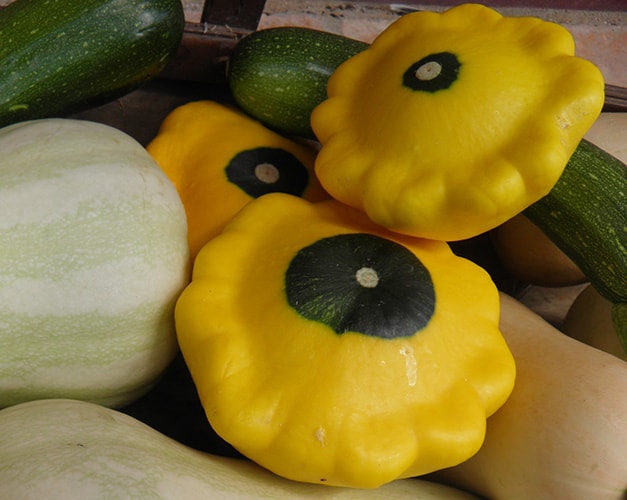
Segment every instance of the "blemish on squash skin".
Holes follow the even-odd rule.
[[[409,386],[412,387],[416,385],[417,377],[417,362],[415,357],[413,348],[410,346],[403,346],[399,351],[401,355],[405,358],[405,364],[407,381]]]
[[[323,448],[326,446],[326,435],[325,431],[323,427],[318,427],[314,433],[314,436],[319,443],[320,443]]]
[[[9,109],[9,111],[15,112],[16,111],[28,110],[29,109],[29,105],[27,104],[14,104],[16,105],[12,105]]]

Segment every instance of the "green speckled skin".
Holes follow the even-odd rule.
[[[174,187],[141,145],[118,130],[97,123],[65,119],[47,119],[19,123],[0,129],[0,355],[0,407],[43,397],[70,397],[118,407],[142,395],[165,369],[177,351],[173,315],[174,302],[188,281],[189,263],[185,211]]]
[[[158,74],[165,66],[179,45],[184,26],[184,14],[180,0],[17,0],[0,11],[0,126],[31,119],[55,116],[64,116],[122,96]]]
[[[576,263],[602,296],[615,303],[627,302],[627,247],[626,243],[627,221],[627,194],[626,190],[627,170],[622,162],[589,141],[583,140],[572,155],[561,176],[550,192],[525,210],[524,214],[535,224],[571,259]]]
[[[366,43],[331,33],[300,27],[277,27],[254,32],[241,40],[234,49],[229,61],[228,83],[235,100],[249,114],[268,126],[284,133],[314,138],[310,125],[311,110],[326,98],[326,89],[328,78],[341,63],[368,47]]]

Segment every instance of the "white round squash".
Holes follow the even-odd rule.
[[[98,123],[68,119],[46,119],[20,123],[0,129],[0,355],[0,407],[40,398],[63,397],[95,402],[112,407],[129,403],[148,390],[174,357],[178,348],[173,323],[173,305],[189,278],[189,257],[185,211],[174,187],[140,143],[119,130]]]

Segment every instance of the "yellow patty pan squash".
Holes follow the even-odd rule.
[[[574,55],[574,42],[570,33],[562,26],[533,17],[506,17],[483,5],[463,4],[442,12],[414,12],[400,18],[381,33],[370,47],[341,64],[328,80],[328,98],[312,111],[312,128],[323,146],[316,160],[316,172],[322,185],[335,198],[364,211],[376,222],[400,233],[449,241],[469,238],[499,225],[548,193],[558,179],[574,149],[600,112],[604,101],[604,77],[595,65]]]
[[[297,481],[371,489],[401,477],[412,477],[460,463],[474,454],[483,442],[487,417],[503,404],[512,390],[515,376],[514,360],[498,329],[499,299],[496,287],[482,268],[453,254],[445,242],[415,238],[393,233],[371,222],[363,213],[333,200],[311,203],[299,197],[278,193],[257,198],[242,209],[220,234],[205,245],[196,258],[192,280],[177,302],[175,318],[179,343],[211,426],[244,455],[277,474]]]
[[[315,201],[329,197],[320,186],[313,171],[315,151],[311,148],[274,132],[234,107],[208,100],[202,100],[185,104],[174,109],[164,120],[156,137],[148,144],[147,149],[176,187],[184,205],[188,221],[188,237],[191,253],[193,258],[203,244],[220,232],[225,223],[244,205],[258,196],[271,192],[284,192]]]

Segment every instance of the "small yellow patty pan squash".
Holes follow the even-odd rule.
[[[311,119],[314,132],[322,144],[315,166],[320,183],[334,198],[363,210],[376,222],[392,230],[416,236],[451,241],[472,237],[500,224],[547,194],[556,182],[576,146],[600,113],[604,99],[603,74],[591,63],[574,55],[574,40],[568,31],[559,25],[530,17],[507,17],[479,4],[463,4],[441,13],[417,12],[403,16],[380,34],[370,47],[341,64],[328,80],[328,98],[313,110]]]
[[[225,223],[244,205],[260,195],[272,192],[284,192],[315,201],[329,197],[320,186],[314,172],[313,166],[316,152],[311,148],[276,133],[237,109],[208,99],[185,104],[172,111],[163,122],[157,135],[146,148],[175,185],[185,206],[188,222],[188,237],[192,258],[207,241],[220,232]]]
[[[394,234],[372,223],[363,213],[333,200],[314,203],[287,194],[269,194],[252,201],[197,255],[192,281],[178,299],[175,315],[178,339],[208,419],[217,432],[250,459],[286,478],[306,482],[371,489],[398,478],[415,476],[460,463],[474,454],[483,442],[487,417],[503,404],[512,390],[515,376],[514,360],[498,329],[499,300],[496,288],[483,268],[453,254],[446,243]]]

